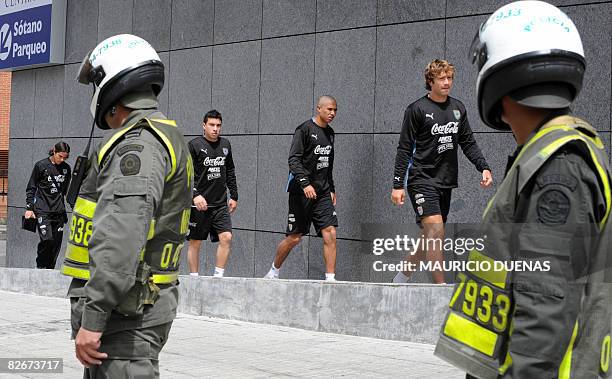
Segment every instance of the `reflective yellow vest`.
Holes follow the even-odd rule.
[[[450,301],[448,314],[442,327],[435,354],[479,379],[493,379],[506,372],[512,363],[511,357],[507,350],[507,345],[512,332],[512,317],[514,311],[512,273],[501,270],[465,271],[457,275],[457,283]],[[549,121],[528,141],[519,154],[484,213],[482,227],[490,240],[501,241],[494,251],[471,251],[468,260],[479,262],[487,261],[492,267],[495,260],[511,259],[514,252],[509,249],[509,230],[505,229],[513,220],[518,195],[533,176],[556,151],[567,143],[574,142],[583,147],[595,167],[606,202],[605,215],[598,225],[601,237],[609,235],[612,229],[608,221],[612,204],[608,158],[603,145],[594,128],[578,118],[567,116],[561,116]],[[594,376],[609,377],[610,343],[610,328],[612,320],[612,287],[604,277],[605,271],[589,274],[587,280],[589,289],[583,294],[580,312],[563,360],[559,366],[558,378],[585,378]],[[594,256],[598,260],[609,261],[610,247],[601,242]]]
[[[96,183],[96,175],[107,156],[128,132],[137,127],[146,128],[156,135],[163,144],[171,159],[171,169],[165,180],[163,197],[151,222],[145,246],[140,253],[140,260],[146,262],[152,269],[152,281],[157,284],[173,283],[178,279],[180,253],[188,231],[191,205],[191,197],[188,193],[193,185],[193,166],[191,156],[183,141],[183,135],[177,130],[175,121],[163,119],[150,119],[144,118],[132,125],[119,129],[108,137],[92,155],[87,176],[83,183],[73,210],[68,241],[62,270],[63,274],[87,281],[90,276],[88,243],[93,230],[93,220],[97,204]]]

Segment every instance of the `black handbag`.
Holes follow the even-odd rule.
[[[37,225],[38,223],[36,218],[26,218],[26,217],[22,215],[22,229],[28,231],[36,233],[37,231]]]

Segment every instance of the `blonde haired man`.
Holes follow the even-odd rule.
[[[458,172],[457,149],[459,145],[466,156],[482,174],[481,187],[489,187],[492,183],[491,171],[472,134],[463,103],[449,95],[453,82],[455,71],[454,66],[445,60],[435,59],[426,66],[425,73],[425,87],[430,92],[408,106],[405,112],[396,158],[391,199],[394,204],[403,206],[407,193],[415,212],[417,224],[423,229],[423,238],[436,239],[444,239],[444,226],[449,212],[452,188],[456,188]],[[421,249],[408,258],[413,262],[423,261],[427,252],[427,259],[442,262],[443,258],[439,244],[433,244],[432,248],[426,252]],[[432,276],[434,283],[444,283],[444,276],[442,271],[433,271]],[[401,283],[408,280],[409,273],[399,272],[393,281]]]

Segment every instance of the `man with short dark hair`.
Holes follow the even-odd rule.
[[[290,171],[287,189],[289,193],[289,209],[287,222],[286,237],[278,245],[275,258],[270,269],[264,278],[271,279],[278,279],[281,266],[291,251],[301,240],[302,236],[309,233],[311,224],[313,224],[318,235],[323,238],[323,256],[326,270],[325,275],[325,281],[335,281],[336,249],[336,228],[338,224],[337,215],[335,210],[336,200],[336,192],[333,178],[334,144],[335,133],[329,124],[335,117],[337,110],[336,100],[330,96],[321,96],[318,100],[316,108],[316,115],[297,127],[294,135],[288,161]]]
[[[232,227],[230,215],[235,211],[238,204],[238,191],[231,145],[227,139],[220,137],[222,122],[222,116],[217,110],[210,110],[203,118],[203,135],[192,139],[188,145],[193,160],[196,180],[193,191],[193,202],[190,222],[188,254],[188,260],[190,275],[199,276],[199,253],[202,241],[207,239],[210,234],[210,242],[219,242],[216,254],[216,259],[213,277],[223,277],[230,253],[232,236]],[[229,202],[227,198],[228,188],[230,195]]]

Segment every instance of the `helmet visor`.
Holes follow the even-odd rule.
[[[85,56],[80,66],[76,79],[79,83],[84,84],[88,84],[93,83],[97,86],[99,86],[105,76],[104,69],[100,66],[94,68],[91,63],[90,59],[91,51]]]
[[[79,83],[84,84],[90,84],[91,82],[90,78],[90,74],[92,70],[92,66],[90,61],[89,59],[91,52],[91,51],[87,53],[80,66],[79,69],[76,79]]]
[[[481,32],[484,22],[478,29],[474,37],[469,50],[469,58],[472,64],[477,64],[479,72],[485,64],[488,58],[486,43],[481,41]]]

